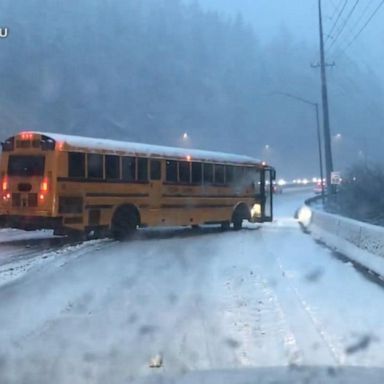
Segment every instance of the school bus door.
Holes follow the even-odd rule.
[[[262,179],[262,196],[264,196],[262,206],[262,213],[263,221],[267,222],[271,222],[273,219],[273,183],[275,179],[275,170],[272,168],[265,168],[264,173]]]

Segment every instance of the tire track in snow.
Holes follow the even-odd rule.
[[[62,249],[47,253],[28,261],[28,265],[25,265],[25,268],[14,275],[4,279],[0,272],[0,287],[6,290],[1,293],[6,294],[7,285],[13,282],[19,286],[19,289],[27,291],[31,284],[34,285],[41,275],[40,272],[49,273],[59,269],[92,252],[107,249],[116,245],[116,242],[108,240],[95,240],[72,246],[68,246]],[[44,311],[43,318],[39,315],[35,318],[35,322],[20,322],[20,326],[13,329],[9,328],[7,334],[2,334],[3,342],[9,343],[18,349],[22,350],[25,343],[33,339],[44,339],[44,335],[48,333],[56,323],[72,309],[72,306],[85,299],[82,295],[73,302],[68,302],[64,296],[58,300],[54,299],[48,307],[49,311]],[[68,318],[74,317],[72,313]],[[87,313],[88,317],[92,313]],[[14,288],[9,286],[11,290]],[[50,312],[49,316],[46,314]]]
[[[291,329],[301,356],[298,361],[300,365],[340,365],[343,361],[343,356],[330,336],[326,332],[323,326],[310,316],[309,308],[305,306],[299,292],[295,290],[282,265],[280,255],[288,245],[287,251],[289,252],[292,246],[292,237],[289,232],[295,229],[294,233],[296,233],[298,226],[296,220],[292,219],[283,220],[279,219],[278,225],[271,224],[268,228],[271,232],[263,231],[265,244],[263,247],[264,252],[260,260],[259,272],[266,277],[265,283],[270,285],[272,290],[281,309],[281,314],[285,319]],[[278,249],[271,251],[270,243],[270,234],[276,229],[280,229],[280,235],[281,245]],[[281,232],[283,227],[286,232]],[[266,269],[261,269],[262,264]]]
[[[331,355],[337,365],[342,365],[345,361],[345,355],[342,351],[342,348],[337,346],[330,335],[326,332],[324,326],[315,315],[305,300],[301,295],[299,291],[295,285],[291,282],[286,271],[283,266],[280,258],[278,257],[276,260],[279,268],[286,281],[289,288],[293,293],[303,311],[307,316],[316,331]]]
[[[227,293],[225,303],[224,320],[231,324],[227,328],[231,330],[230,335],[232,340],[237,342],[235,353],[237,364],[248,367],[280,364],[285,365],[298,365],[303,360],[294,335],[285,318],[283,310],[274,291],[262,277],[261,273],[250,272],[232,276],[235,281],[226,283]],[[260,294],[255,296],[256,291]]]
[[[87,253],[91,250],[101,246],[107,246],[115,243],[108,239],[103,239],[101,240],[92,240],[74,245],[72,244],[56,249],[39,250],[34,252],[28,251],[24,253],[15,255],[16,260],[12,260],[7,263],[0,265],[0,287],[11,282],[19,279],[27,274],[31,271],[55,261],[59,261],[59,267],[80,256]],[[23,258],[22,255],[27,255],[27,258]]]
[[[286,351],[288,358],[288,365],[299,365],[302,363],[303,359],[302,351],[299,349],[296,337],[295,336],[287,321],[282,307],[279,301],[277,296],[266,280],[262,278],[261,285],[263,290],[265,294],[273,304],[281,325],[280,331],[284,341],[284,347]]]

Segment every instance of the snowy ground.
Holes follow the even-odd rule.
[[[24,233],[12,230],[13,240],[9,240],[7,229],[0,231],[0,383],[127,383],[143,378],[158,382],[163,375],[179,375],[197,371],[210,373],[222,370],[245,372],[249,369],[270,369],[284,377],[278,367],[300,366],[311,367],[333,366],[384,367],[384,324],[383,287],[372,282],[350,265],[335,258],[331,251],[318,244],[301,231],[293,216],[296,209],[311,192],[294,191],[276,196],[276,222],[260,226],[250,225],[242,231],[222,233],[214,228],[206,228],[196,231],[185,229],[151,230],[142,232],[137,239],[128,243],[118,243],[108,239],[68,246],[48,233],[32,233],[26,242]],[[161,367],[151,369],[150,362]],[[218,382],[216,377],[206,382]]]

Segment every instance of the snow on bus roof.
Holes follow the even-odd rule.
[[[34,133],[47,136],[58,142],[62,142],[74,148],[82,149],[101,150],[112,152],[125,152],[130,154],[141,155],[147,157],[162,157],[179,158],[191,160],[195,159],[229,163],[244,163],[261,165],[263,163],[259,160],[248,156],[203,150],[191,149],[163,146],[140,143],[120,141],[116,140],[97,138],[93,138],[71,135],[43,132],[38,132],[34,131]]]

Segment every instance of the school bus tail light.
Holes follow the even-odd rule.
[[[11,197],[11,194],[9,190],[9,184],[7,176],[4,176],[2,180],[1,181],[1,193],[2,199],[5,203],[6,202],[10,201]]]
[[[5,192],[7,193],[3,193],[3,201],[6,202],[10,201],[11,197],[11,196],[10,192]]]
[[[49,182],[48,178],[45,177],[42,181],[40,185],[39,198],[39,199],[42,203],[45,199],[45,198],[49,191]]]
[[[8,189],[8,180],[6,176],[2,179],[2,184],[1,182],[2,187],[2,191],[3,193],[7,191]]]

